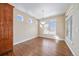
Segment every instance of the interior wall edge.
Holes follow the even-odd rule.
[[[74,56],[77,56],[73,50],[69,45],[66,39],[65,41],[70,50]]]

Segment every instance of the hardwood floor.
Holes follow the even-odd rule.
[[[48,39],[40,37],[38,38],[36,38],[22,43],[18,44],[14,46],[14,54],[17,56],[71,56],[72,54],[68,47],[64,41],[57,41],[54,39]]]
[[[13,51],[13,55],[18,56],[72,56],[72,54],[68,47],[64,41],[61,41],[53,39],[48,39],[40,37],[33,39],[19,44],[15,45]],[[9,54],[8,53],[8,55],[9,55]]]

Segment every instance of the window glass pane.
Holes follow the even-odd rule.
[[[43,34],[52,34],[56,35],[56,20],[55,19],[51,19],[48,21],[41,21],[40,24],[40,28],[42,28],[43,32]]]

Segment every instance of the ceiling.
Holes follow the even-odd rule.
[[[58,15],[63,14],[67,11],[66,10],[70,4],[66,3],[15,3],[13,4],[15,7],[16,8],[26,13],[27,13],[32,16],[38,19],[45,18],[46,17]]]

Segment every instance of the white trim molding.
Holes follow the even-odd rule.
[[[73,55],[76,56],[75,52],[73,50],[69,45],[66,39],[65,41],[66,43]]]

